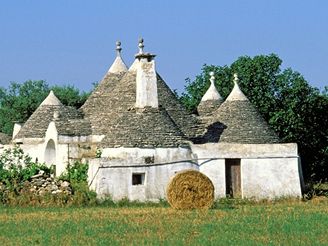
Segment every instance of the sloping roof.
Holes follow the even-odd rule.
[[[0,132],[0,144],[5,145],[5,144],[9,144],[10,143],[12,138],[11,137],[10,135]]]
[[[67,118],[62,119],[60,118],[56,120],[55,121],[56,127],[59,135],[66,136],[88,136],[92,134],[91,125],[89,121],[85,119],[79,118],[75,119]]]
[[[83,111],[86,118],[90,121],[92,129],[93,134],[98,135],[102,135],[106,134],[108,126],[115,118],[117,113],[122,109],[127,109],[126,103],[127,105],[126,98],[125,91],[130,89],[128,84],[126,89],[121,83],[126,83],[121,79],[127,76],[134,76],[129,73],[125,73],[115,74],[109,73],[99,84],[81,108]],[[120,89],[116,89],[117,86]],[[135,99],[132,101],[135,102]]]
[[[117,56],[110,68],[109,67],[108,73],[117,73],[126,72],[128,70],[127,67],[121,57],[122,56]]]
[[[136,70],[131,70],[127,72],[119,74],[110,74],[99,84],[97,88],[90,96],[86,102],[82,107],[82,109],[85,115],[91,122],[93,134],[100,135],[106,134],[111,124],[123,113],[130,109],[135,107],[136,97]],[[157,79],[158,97],[159,103],[167,112],[170,117],[181,130],[185,134],[189,136],[194,134],[194,129],[197,124],[197,119],[188,113],[180,103],[174,94],[167,85],[162,78],[158,74]]]
[[[222,101],[220,100],[207,100],[205,101],[201,101],[198,106],[197,109],[198,114],[201,116],[208,116],[212,115],[213,112],[219,108],[222,103]]]
[[[21,129],[15,137],[15,139],[26,138],[43,138],[49,125],[50,121],[56,121],[56,126],[59,134],[66,135],[71,135],[71,133],[78,136],[81,135],[89,135],[91,132],[90,123],[89,126],[87,120],[83,120],[83,114],[79,111],[73,107],[66,106],[62,105],[56,96],[51,92],[48,96],[40,105],[36,110],[24,124]],[[77,120],[80,124],[80,126],[74,124]]]
[[[197,133],[197,126],[199,123],[197,118],[193,115],[189,114],[183,105],[181,104],[176,96],[161,77],[158,75],[157,79],[158,95],[159,105],[165,108],[167,112],[176,124],[187,137],[190,138],[194,137]]]
[[[224,103],[220,107],[219,109],[214,112],[215,121],[221,124],[222,133],[219,138],[219,142],[242,143],[264,144],[267,143],[275,143],[279,142],[279,138],[268,125],[257,110],[246,97],[242,92],[236,82],[232,91]]]
[[[166,111],[162,108],[157,109],[155,108],[148,107],[143,109],[133,109],[127,110],[118,116],[111,125],[106,136],[101,143],[101,147],[138,147],[142,148],[153,147],[176,147],[186,145],[186,140],[182,133],[172,120]]]
[[[206,92],[203,96],[197,108],[197,111],[200,116],[208,116],[212,114],[221,104],[223,102],[223,98],[222,97],[218,91],[215,86],[215,80],[214,71],[210,72],[210,85]]]

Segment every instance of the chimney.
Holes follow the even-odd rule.
[[[138,60],[136,78],[136,101],[135,108],[142,108],[149,107],[158,108],[157,82],[157,76],[155,67],[155,63],[154,59],[155,55],[148,53],[144,53],[143,48],[144,48],[143,41],[142,37],[139,41],[139,53],[134,57]]]

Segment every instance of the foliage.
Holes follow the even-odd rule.
[[[0,86],[0,132],[11,134],[13,129],[14,122],[25,122],[36,109],[49,93],[52,89],[63,105],[73,106],[77,108],[83,104],[89,94],[84,92],[81,92],[73,86],[55,86],[51,87],[43,80],[34,81],[30,80],[21,84],[16,82],[11,82],[11,83],[8,89],[2,88]]]
[[[18,146],[14,146],[14,148],[5,149],[0,156],[0,183],[4,184],[6,188],[17,191],[22,187],[23,183],[29,179],[32,176],[36,174],[41,170],[45,171],[46,173],[50,173],[50,169],[43,164],[32,162],[31,157],[25,155],[22,149]]]
[[[328,116],[327,112],[328,104],[328,87],[321,94],[318,89],[311,87],[301,74],[289,68],[282,71],[280,68],[282,61],[276,54],[270,55],[261,55],[253,57],[244,56],[239,58],[229,66],[224,66],[204,65],[200,74],[196,76],[194,82],[187,78],[186,82],[185,91],[180,98],[181,102],[186,106],[189,111],[196,112],[196,108],[210,84],[209,79],[209,72],[214,70],[215,76],[215,83],[218,91],[225,99],[231,91],[233,86],[233,73],[237,73],[239,78],[239,85],[247,97],[257,108],[262,115],[269,124],[277,133],[283,142],[297,142],[302,160],[303,172],[306,180],[328,180],[328,127]]]
[[[75,161],[73,164],[69,165],[66,167],[66,171],[59,177],[59,179],[66,180],[70,182],[72,187],[73,193],[72,201],[69,203],[72,205],[76,205],[83,206],[92,205],[96,203],[96,194],[94,191],[90,191],[88,185],[87,180],[88,176],[87,171],[88,173],[88,163],[83,163],[79,161]]]
[[[84,92],[80,92],[77,88],[71,85],[60,86],[56,85],[58,86],[54,86],[50,89],[52,89],[54,93],[64,105],[76,107],[74,108],[80,108],[84,103],[88,97],[89,95],[89,93]]]
[[[68,164],[66,168],[66,170],[59,178],[59,179],[66,180],[70,182],[87,182],[87,180],[88,174],[87,176],[88,168],[88,163],[83,163],[79,161],[76,161],[72,164]]]
[[[54,195],[50,194],[47,194],[40,196],[26,190],[25,181],[29,180],[33,175],[38,174],[40,170],[42,170],[49,175],[51,170],[43,164],[32,162],[31,157],[25,155],[23,151],[19,146],[16,146],[12,149],[5,149],[3,153],[0,156],[0,203],[8,205],[19,206],[86,206],[95,205],[97,201],[95,192],[89,190],[87,183],[87,176],[88,164],[77,162],[70,166],[68,166],[66,173],[59,178],[70,181],[72,187],[73,195],[68,195],[63,193]]]

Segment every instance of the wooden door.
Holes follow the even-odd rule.
[[[226,169],[226,195],[230,197],[236,198],[241,197],[241,178],[240,163],[240,159],[226,159],[225,163]]]

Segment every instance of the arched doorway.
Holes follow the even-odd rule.
[[[45,152],[44,160],[48,167],[49,167],[56,164],[56,150],[55,143],[52,139],[50,140],[49,140],[46,147]]]

